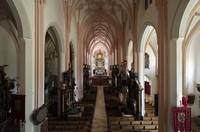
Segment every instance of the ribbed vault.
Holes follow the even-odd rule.
[[[79,22],[81,30],[80,31],[80,39],[82,42],[84,46],[84,50],[88,53],[93,44],[94,45],[100,43],[104,44],[107,47],[113,50],[117,46],[113,46],[124,42],[119,42],[123,40],[123,30],[124,24],[128,21],[132,21],[134,17],[133,12],[136,1],[134,0],[67,0],[69,5],[72,9],[72,11],[77,18],[78,22]]]
[[[105,67],[108,71],[108,66],[111,59],[109,57],[112,52],[113,44],[114,44],[115,36],[113,29],[113,27],[102,17],[98,17],[100,18],[94,19],[94,21],[90,24],[90,28],[89,26],[88,29],[85,35],[86,41],[85,40],[86,51],[89,55],[89,62],[93,70],[95,67],[95,63],[94,58],[96,53],[100,52],[104,52],[103,53],[105,57]]]
[[[125,44],[125,40],[127,39],[126,32],[131,31],[132,29],[132,23],[135,17],[134,13],[136,2],[136,0],[66,0],[67,4],[68,13],[72,15],[74,22],[77,22],[77,33],[78,31],[77,40],[78,38],[77,46],[79,53],[79,57],[78,61],[81,63],[78,67],[85,63],[92,65],[91,60],[93,59],[94,53],[99,52],[101,46],[107,57],[108,65],[115,64],[119,62],[123,59],[123,48]]]
[[[89,15],[83,19],[83,20],[80,27],[81,28],[80,33],[80,39],[82,40],[81,44],[82,42],[84,52],[90,56],[93,56],[94,50],[96,46],[100,45],[104,45],[105,48],[107,53],[108,53],[110,58],[109,61],[111,61],[111,55],[112,53],[119,43],[119,36],[123,37],[122,36],[124,35],[120,35],[121,30],[122,32],[122,27],[120,23],[120,22],[115,20],[114,17],[104,10],[99,9],[99,10],[94,11],[91,15],[92,16]],[[88,60],[89,62],[90,58],[92,57],[89,57]],[[101,11],[101,15],[100,13]]]
[[[95,22],[94,22],[89,31],[87,34],[87,38],[86,42],[90,45],[88,45],[88,49],[90,52],[93,46],[94,48],[94,45],[102,44],[106,46],[104,47],[107,47],[108,51],[111,47],[111,46],[114,42],[114,36],[113,36],[111,28],[108,23],[106,23],[103,19],[99,19]]]

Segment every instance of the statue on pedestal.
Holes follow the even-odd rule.
[[[111,66],[112,74],[112,86],[115,88],[119,87],[117,85],[117,79],[119,72],[119,66],[117,65],[113,65]]]
[[[89,88],[89,83],[90,69],[90,65],[84,64],[83,69],[83,83],[84,95],[88,92]]]
[[[128,90],[128,79],[129,77],[126,70],[126,66],[127,66],[125,61],[124,61],[121,66],[120,72],[120,76],[121,82],[120,80],[121,84],[121,91],[124,97],[123,98],[123,103],[126,104],[127,104]]]
[[[128,94],[129,93],[128,86],[128,82],[129,76],[126,69],[127,69],[127,62],[125,61],[123,61],[121,67],[120,65],[119,73],[117,79],[117,88],[119,92],[119,96],[120,100],[123,105],[122,110],[122,112],[126,114],[130,114],[130,111],[128,107],[127,108]]]
[[[2,65],[4,66],[0,66],[0,124],[6,120],[9,113],[9,112],[11,105],[11,92],[10,89],[11,91],[14,87],[14,81],[16,80],[12,79],[9,79],[6,75],[5,70],[4,68],[8,66],[6,65]]]
[[[143,89],[142,89],[139,81],[137,76],[135,72],[134,66],[134,62],[133,64],[132,62],[131,69],[129,72],[129,88],[128,86],[129,91],[128,104],[127,103],[128,107],[130,107],[131,108],[133,113],[136,117],[136,119],[142,119],[143,117],[141,115],[141,101],[142,103],[141,98],[141,94]]]
[[[74,91],[76,83],[75,85],[75,78],[73,76],[73,71],[71,65],[70,65],[68,70],[67,71],[63,73],[63,82],[61,91],[62,103],[62,113],[65,114],[69,115],[70,114],[74,114],[78,112],[78,111],[74,105],[75,101],[75,95]]]

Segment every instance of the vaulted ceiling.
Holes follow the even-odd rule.
[[[134,8],[135,0],[69,0],[70,5],[75,9],[79,9],[81,13],[81,18],[84,19],[86,17],[92,16],[95,12],[99,10],[104,11],[111,15],[115,20],[121,22],[121,23],[126,20],[128,16],[132,16],[132,15]]]
[[[87,50],[90,50],[90,48],[99,43],[104,44],[106,48],[107,47],[111,49],[113,49],[113,45],[117,43],[120,36],[122,39],[124,31],[128,22],[133,21],[134,17],[135,0],[68,0],[68,3],[72,9],[81,26],[81,29],[83,41]]]
[[[5,1],[7,0],[3,1],[5,0],[0,0],[0,21],[7,20],[13,21],[12,22],[17,30],[17,27],[18,29],[17,23],[12,13],[11,14],[11,10],[7,2]]]

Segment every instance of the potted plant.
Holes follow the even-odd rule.
[[[189,105],[193,105],[195,100],[195,94],[189,94],[187,95],[188,97],[188,103]]]

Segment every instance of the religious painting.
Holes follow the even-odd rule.
[[[145,68],[149,68],[148,69],[150,68],[150,57],[148,53],[145,53]]]

